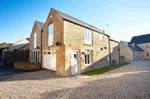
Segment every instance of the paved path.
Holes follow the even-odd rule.
[[[139,61],[137,62],[132,62],[132,63],[128,65],[108,72],[101,75],[94,76],[90,77],[85,76],[65,77],[57,77],[54,72],[46,70],[40,71],[21,74],[15,75],[8,79],[4,79],[4,80],[0,82],[0,96],[4,98],[11,97],[11,99],[64,99],[150,99],[150,61]]]

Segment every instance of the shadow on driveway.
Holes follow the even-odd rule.
[[[14,66],[10,66],[3,64],[3,61],[1,57],[0,58],[0,81],[3,82],[8,81],[12,81],[27,80],[39,80],[48,79],[57,78],[61,78],[58,76],[56,76],[56,72],[55,71],[47,70],[41,70],[29,71],[17,70],[12,67]]]
[[[23,71],[14,69],[13,66],[10,66],[3,64],[3,61],[0,55],[0,77],[12,76],[13,75],[22,73],[27,72],[32,72],[30,71]]]

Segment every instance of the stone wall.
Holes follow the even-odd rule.
[[[100,68],[106,66],[108,66],[107,56],[109,55],[109,46],[108,41],[109,43],[108,36],[104,35],[103,34],[103,39],[101,42],[99,38],[99,33],[94,31],[92,31],[93,33],[93,38],[92,45],[86,45],[84,42],[84,32],[86,28],[75,24],[67,21],[64,21],[64,36],[65,52],[65,65],[66,75],[71,75],[71,59],[72,51],[75,50],[79,50],[80,54],[80,71],[83,72],[91,70]],[[92,64],[86,65],[85,66],[84,59],[84,55],[81,53],[85,51],[85,49],[88,49],[93,50],[93,60]],[[100,49],[103,48],[103,50]],[[105,48],[106,46],[106,50]]]
[[[125,61],[133,61],[133,53],[131,49],[121,42],[120,43],[120,56],[124,56],[125,57]]]
[[[18,70],[30,70],[28,71],[35,70],[40,70],[40,63],[35,64],[28,62],[15,62],[14,68]]]
[[[39,58],[41,58],[41,31],[37,23],[35,22],[30,36],[30,61],[31,63],[33,58],[32,55],[32,51],[34,50],[39,50]],[[37,33],[37,37],[36,41],[37,43],[36,42],[37,47],[35,48],[34,47],[34,35],[35,31]],[[40,48],[38,49],[37,48],[38,46]]]
[[[4,51],[4,55],[3,59],[5,64],[9,64],[12,65],[16,62],[26,62],[24,61],[29,62],[29,51],[28,50],[26,51]]]
[[[52,9],[51,10],[48,16],[43,29],[42,40],[43,40],[42,42],[43,52],[48,51],[53,52],[51,53],[55,52],[56,56],[56,74],[60,76],[66,76],[65,69],[65,48],[63,40],[64,42],[63,34],[64,36],[63,29],[63,21],[61,17]],[[54,27],[53,41],[53,45],[52,46],[48,46],[48,26],[53,23]],[[55,43],[59,42],[59,45],[58,45]]]
[[[144,53],[143,53],[144,54],[144,58],[145,60],[150,60],[150,43],[138,44],[138,46],[144,50]],[[147,53],[149,53],[149,56],[147,56]],[[147,46],[147,45],[149,45]],[[148,47],[149,46],[149,47]]]
[[[144,52],[142,51],[134,51],[133,53],[134,57],[134,61],[141,60],[145,59],[144,58]]]
[[[110,41],[111,56],[111,65],[119,64],[119,52],[120,54],[119,49],[119,42],[118,42],[111,40]],[[115,64],[114,62],[115,60]]]

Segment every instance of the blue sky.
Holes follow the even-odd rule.
[[[30,36],[35,19],[40,21],[45,22],[47,17],[50,10],[50,8],[54,8],[70,15],[81,20],[93,25],[97,26],[98,28],[107,30],[106,24],[109,24],[109,35],[114,39],[118,41],[122,40],[126,41],[130,41],[131,37],[133,36],[145,34],[150,33],[150,0],[0,0],[0,43],[5,42],[13,43],[26,37],[30,37]]]

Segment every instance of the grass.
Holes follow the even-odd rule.
[[[82,74],[92,76],[104,73],[105,72],[118,68],[131,63],[128,62],[125,62],[121,64],[117,64],[113,66],[100,68],[100,69],[90,71],[82,73]]]

